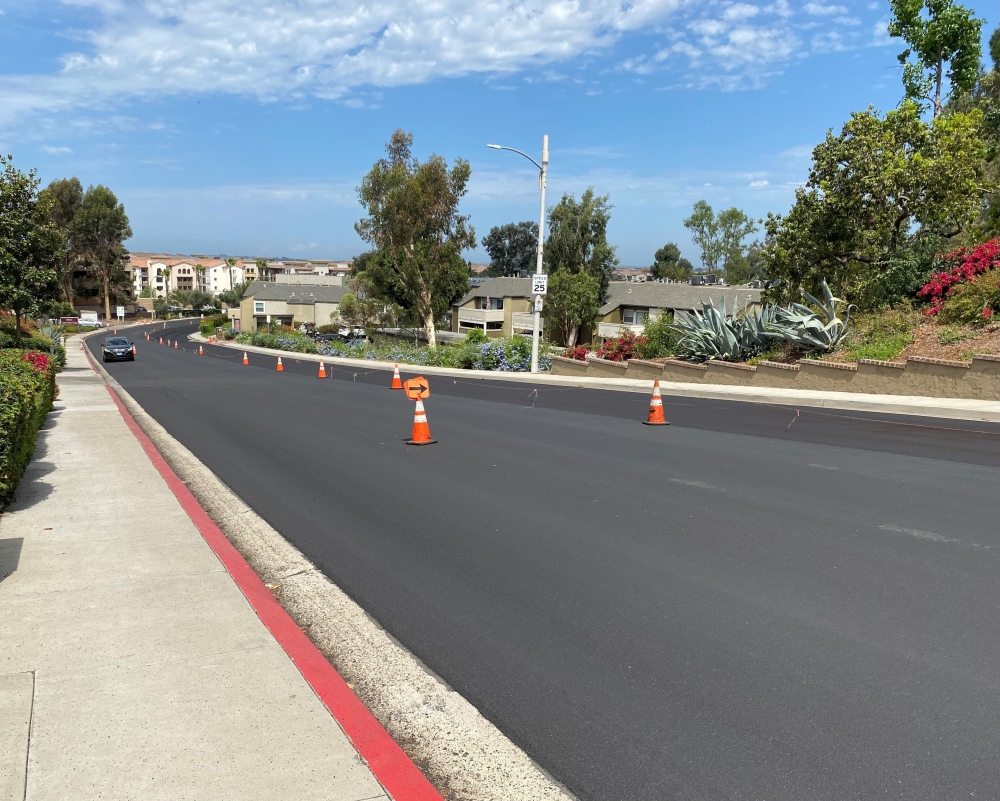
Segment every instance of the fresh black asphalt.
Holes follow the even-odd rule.
[[[782,407],[668,396],[663,400],[670,427],[642,426],[648,399],[640,394],[431,377],[427,416],[437,446],[407,447],[414,405],[388,388],[389,373],[334,366],[332,380],[317,380],[314,364],[283,353],[284,373],[274,371],[275,357],[252,354],[247,368],[234,350],[207,347],[205,356],[154,344],[135,334],[137,362],[109,364],[107,369],[146,410],[376,619],[580,798],[637,801],[669,799],[1000,799],[1000,534],[1000,425]],[[191,323],[173,323],[167,331],[193,331]]]

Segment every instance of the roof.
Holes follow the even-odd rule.
[[[747,304],[759,303],[762,290],[743,287],[725,287],[714,285],[703,285],[697,286],[684,283],[669,283],[647,282],[643,283],[621,282],[611,282],[608,292],[608,301],[599,309],[599,315],[605,315],[621,306],[629,306],[686,310],[701,309],[703,302],[710,300],[718,307],[724,299],[728,310],[743,308]]]
[[[282,284],[271,282],[252,281],[244,292],[243,299],[252,297],[256,300],[269,301],[282,301],[288,303],[309,305],[317,302],[324,303],[339,303],[345,293],[350,292],[349,288],[341,286],[335,286],[288,284]]]
[[[475,298],[486,297],[496,298],[505,297],[531,297],[531,278],[497,277],[484,282],[474,287],[461,299],[457,303],[461,305]]]

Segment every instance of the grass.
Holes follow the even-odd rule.
[[[966,340],[970,338],[970,334],[966,331],[957,330],[949,326],[944,326],[937,332],[937,340],[940,345],[949,345],[958,343]]]
[[[921,314],[911,308],[904,307],[895,309],[888,309],[859,314],[852,318],[854,325],[843,344],[842,353],[848,360],[855,361],[862,359],[889,361],[893,360],[909,345],[914,341],[915,332],[921,321]]]

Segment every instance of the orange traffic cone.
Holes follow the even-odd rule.
[[[84,350],[84,346],[82,342],[81,341],[80,350],[82,351]]]
[[[283,371],[283,367],[281,357],[279,356],[277,360],[277,365],[276,370],[279,372]]]
[[[201,345],[199,345],[199,348],[198,355],[204,355],[203,349]]]
[[[323,360],[321,360],[318,372],[318,378],[323,379],[328,378],[325,370],[325,366]]]
[[[162,345],[163,345],[163,340],[162,335],[159,340],[159,344]]]
[[[137,353],[136,348],[133,343],[132,352],[133,357],[138,354]]]
[[[244,352],[243,357],[242,364],[244,365],[248,365],[249,363],[248,356],[246,352]]]
[[[175,339],[173,347],[174,349],[178,349],[178,341],[176,340]]]
[[[415,413],[413,425],[412,438],[406,441],[406,444],[417,445],[424,445],[433,444],[438,441],[431,439],[427,419],[422,400],[417,399],[415,409]]]
[[[396,390],[403,390],[399,371],[398,364],[394,364],[394,371],[392,380],[391,389]]]
[[[660,389],[658,379],[654,383],[652,396],[650,402],[647,421],[642,424],[651,425],[669,425],[664,416]]]

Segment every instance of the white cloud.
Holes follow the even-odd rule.
[[[752,188],[764,187],[769,185],[769,181],[765,179],[759,180],[752,181],[747,185]]]
[[[847,14],[848,8],[838,5],[825,5],[821,3],[809,2],[804,7],[805,12],[810,15],[817,16],[824,16],[843,15]]]
[[[55,155],[72,154],[73,152],[71,148],[64,146],[55,146],[43,145],[41,148],[42,151],[50,155]]]
[[[351,0],[305,0],[301,3],[259,0],[71,0],[92,8],[101,20],[83,35],[84,51],[64,55],[60,71],[47,75],[8,75],[0,78],[0,123],[9,123],[34,112],[52,112],[75,107],[103,107],[124,99],[212,93],[244,95],[266,100],[344,99],[359,87],[417,84],[438,78],[480,73],[508,74],[527,68],[539,68],[611,46],[626,33],[662,23],[684,0],[635,0],[627,4],[610,0],[386,0],[369,4]]]
[[[869,46],[886,46],[892,43],[892,37],[889,36],[888,27],[889,22],[887,18],[883,18],[874,24],[872,31],[872,39]]]
[[[723,19],[728,20],[742,20],[751,18],[757,16],[761,11],[760,7],[743,3],[737,3],[726,8],[723,14]]]

